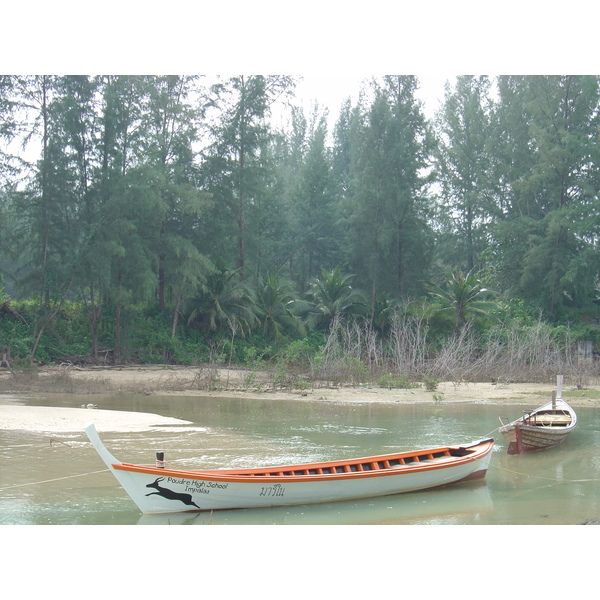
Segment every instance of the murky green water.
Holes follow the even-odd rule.
[[[289,524],[576,524],[591,518],[600,518],[600,408],[578,408],[579,426],[566,442],[556,449],[508,457],[505,442],[496,430],[499,416],[515,418],[530,406],[490,404],[339,404],[304,401],[282,401],[163,396],[123,397],[93,397],[100,409],[145,411],[192,421],[193,427],[161,427],[149,433],[99,433],[110,451],[122,461],[153,463],[156,450],[165,450],[167,464],[182,468],[220,468],[308,462],[369,455],[469,441],[492,435],[497,442],[485,482],[472,482],[426,492],[317,505],[143,517],[94,452],[84,433],[50,434],[0,430],[0,524]],[[23,404],[78,407],[90,397],[49,397],[23,400]]]

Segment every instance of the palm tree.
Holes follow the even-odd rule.
[[[234,329],[240,328],[242,335],[249,333],[258,322],[256,314],[256,304],[252,291],[240,277],[240,269],[217,271],[208,276],[206,282],[200,286],[201,295],[192,301],[195,305],[188,318],[188,325],[196,321],[209,331],[222,331],[227,328]]]
[[[267,336],[272,335],[276,340],[280,337],[285,329],[291,329],[304,336],[306,332],[304,324],[299,316],[300,311],[306,307],[307,303],[299,298],[289,283],[280,281],[277,275],[271,274],[261,281],[256,291],[256,307],[263,326],[263,333]]]
[[[338,267],[331,271],[321,270],[321,274],[310,283],[309,296],[314,306],[309,315],[309,321],[312,325],[317,327],[324,324],[328,327],[333,320],[338,316],[365,317],[368,311],[366,300],[362,293],[352,288],[352,282],[354,275],[344,275]]]
[[[425,282],[430,296],[435,301],[432,307],[434,314],[454,314],[455,325],[453,333],[458,334],[465,326],[468,320],[477,316],[490,317],[489,311],[497,307],[497,303],[486,299],[490,292],[483,287],[477,273],[471,270],[465,276],[460,269],[450,273],[444,288],[432,282]]]
[[[371,316],[372,326],[378,331],[383,334],[384,334],[388,331],[399,308],[399,302],[385,292],[384,292],[376,296]]]

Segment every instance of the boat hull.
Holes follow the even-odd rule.
[[[388,495],[428,489],[485,477],[491,457],[493,440],[483,440],[469,445],[420,451],[422,459],[396,468],[378,468],[398,455],[385,455],[357,460],[365,465],[374,465],[374,470],[336,473],[334,467],[340,470],[353,461],[274,467],[264,470],[253,469],[198,471],[185,471],[120,463],[105,449],[92,424],[85,429],[90,440],[108,467],[143,514],[280,506],[337,501]],[[311,467],[305,471],[323,471],[302,475],[283,475],[284,471],[297,474],[302,467]],[[334,473],[323,473],[329,469]]]
[[[555,432],[551,431],[543,431],[539,428],[526,426],[518,424],[510,431],[501,433],[509,445],[509,449],[514,444],[514,450],[508,453],[517,453],[551,448],[556,446],[563,442],[568,436],[570,431]]]
[[[575,411],[565,402],[557,399],[553,406],[552,402],[542,406],[525,416],[499,428],[500,432],[508,443],[508,454],[517,454],[524,452],[547,449],[557,446],[564,441],[575,428],[577,424],[577,417]]]

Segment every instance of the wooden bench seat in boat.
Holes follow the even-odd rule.
[[[544,426],[567,426],[571,424],[571,418],[569,415],[561,414],[538,414],[529,420],[529,425]]]

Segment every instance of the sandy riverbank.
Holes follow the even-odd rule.
[[[466,402],[532,403],[533,407],[551,398],[552,390],[556,389],[556,382],[536,383],[517,383],[463,382],[459,383],[441,382],[434,391],[429,391],[423,385],[410,389],[392,389],[370,386],[321,387],[299,391],[286,391],[267,389],[244,389],[243,382],[250,372],[242,369],[218,369],[216,375],[222,386],[230,387],[221,391],[205,391],[191,386],[198,376],[198,369],[181,367],[169,368],[150,366],[138,366],[121,369],[106,369],[98,368],[69,370],[69,376],[75,379],[98,379],[109,383],[116,389],[142,390],[146,393],[211,396],[216,397],[242,397],[255,398],[261,395],[270,399],[304,399],[337,402]],[[591,393],[600,389],[600,385],[591,385],[581,390],[566,377],[563,384],[563,392],[573,406],[586,406],[600,403],[600,399],[590,398]],[[185,386],[189,381],[190,387]]]
[[[74,380],[89,381],[106,386],[106,393],[121,392],[148,394],[255,398],[262,397],[274,400],[298,400],[340,403],[398,403],[453,403],[476,402],[507,404],[528,404],[533,408],[549,400],[554,387],[553,382],[496,384],[490,383],[440,383],[435,391],[429,391],[423,386],[411,389],[389,389],[367,386],[329,388],[324,387],[299,391],[284,391],[264,389],[245,389],[240,384],[248,373],[240,370],[221,370],[218,374],[220,382],[229,382],[231,387],[218,391],[206,391],[192,385],[198,381],[198,369],[188,368],[165,369],[161,367],[140,366],[120,369],[110,368],[70,369],[67,375]],[[184,424],[188,422],[149,413],[101,410],[101,407],[79,408],[21,406],[19,400],[23,392],[0,395],[0,429],[21,429],[54,432],[79,430],[92,420],[105,431],[141,431],[163,425]],[[573,407],[599,405],[600,400],[592,397],[599,388],[593,386],[580,390],[566,378],[563,387],[564,396]],[[39,376],[57,374],[57,369],[45,369]],[[94,394],[89,394],[86,404],[95,405]],[[44,396],[40,391],[34,394]]]
[[[10,399],[0,399],[0,429],[23,430],[57,433],[80,431],[91,422],[95,423],[97,427],[103,431],[122,432],[135,432],[144,431],[162,426],[185,425],[190,422],[149,413],[79,408],[23,406],[11,403]]]

